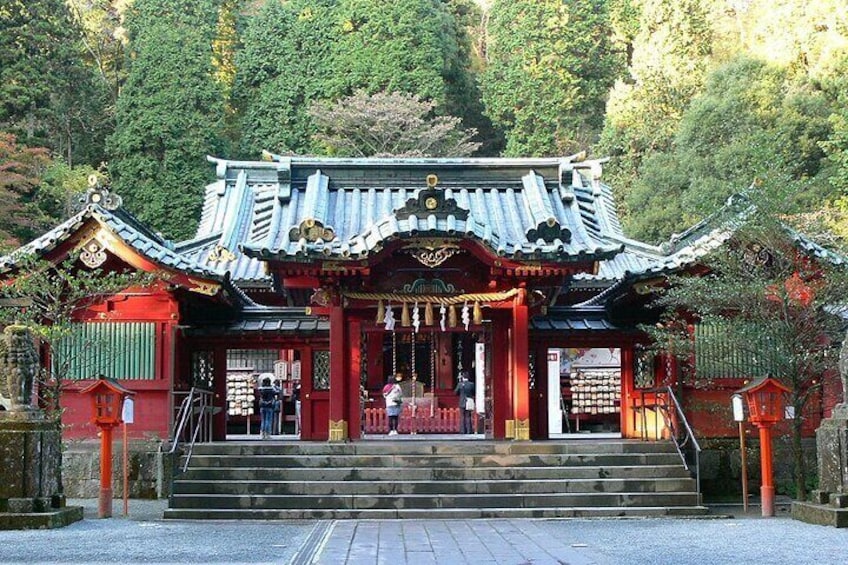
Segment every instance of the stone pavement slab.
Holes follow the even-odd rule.
[[[336,521],[326,530],[324,539],[311,555],[300,554],[297,562],[324,565],[408,565],[428,564],[511,565],[546,564],[601,565],[647,563],[660,565],[769,563],[779,565],[843,565],[848,562],[848,531],[805,524],[786,518],[757,519],[756,518],[702,520],[674,519],[636,519],[500,520]]]
[[[732,519],[534,519],[271,521],[199,521],[161,520],[166,501],[130,501],[130,517],[120,517],[121,504],[115,501],[116,518],[97,520],[97,500],[68,501],[86,508],[84,521],[56,530],[0,531],[0,563],[280,563],[292,565],[530,565],[625,565],[641,564],[674,565],[698,564],[843,565],[848,562],[848,530],[807,524],[782,517],[766,519],[751,516]]]

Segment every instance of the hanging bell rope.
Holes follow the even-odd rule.
[[[397,375],[397,339],[396,332],[392,331],[392,376]]]
[[[431,394],[435,392],[435,376],[436,358],[437,354],[435,344],[435,334],[431,332],[431,344],[430,351],[431,349],[430,360],[430,390]],[[430,402],[430,416],[433,417],[435,413],[435,402]]]
[[[416,375],[416,333],[414,330],[411,334],[410,347],[411,348],[410,355],[411,363],[410,376],[413,377]],[[413,382],[413,388],[414,386],[414,380]]]
[[[376,324],[384,323],[385,311],[384,303],[381,299],[378,303],[376,319]]]

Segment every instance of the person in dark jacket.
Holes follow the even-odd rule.
[[[260,430],[262,439],[269,439],[271,435],[274,412],[274,407],[278,394],[276,388],[272,386],[271,376],[260,375],[260,385],[257,391],[259,400],[260,416]]]
[[[475,410],[474,402],[475,390],[475,384],[470,380],[468,371],[462,370],[459,375],[459,381],[453,391],[459,396],[460,424],[460,434],[466,434],[473,433],[473,414]]]

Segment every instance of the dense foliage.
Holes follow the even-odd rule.
[[[31,0],[0,0],[0,131],[14,135],[21,148],[41,150],[62,167],[99,168],[107,153],[116,188],[132,211],[171,237],[188,237],[197,218],[198,193],[211,172],[203,158],[208,152],[235,158],[257,158],[260,152],[370,155],[368,148],[341,149],[323,137],[309,108],[330,107],[362,90],[367,95],[400,93],[433,105],[425,120],[461,119],[456,130],[476,130],[477,156],[561,155],[587,149],[596,157],[610,156],[603,179],[614,187],[627,235],[659,243],[703,217],[728,195],[759,181],[766,197],[784,203],[783,213],[812,229],[848,236],[848,83],[848,4],[843,0],[769,2],[765,0],[593,0],[579,3],[556,0],[199,0]]]
[[[218,0],[136,0],[127,15],[126,26],[131,38],[128,76],[118,102],[115,131],[109,141],[114,188],[139,218],[172,237],[187,238],[193,234],[200,208],[204,186],[211,180],[211,171],[205,160],[205,155],[219,153],[223,150],[224,108],[222,89],[214,76],[212,43],[217,29]]]
[[[507,142],[505,154],[511,156],[552,156],[578,152],[593,143],[603,123],[604,107],[609,89],[622,70],[624,59],[610,40],[611,28],[604,1],[564,2],[549,0],[496,0],[492,7],[487,27],[486,68],[481,78],[482,94],[487,113],[493,122],[504,130]]]

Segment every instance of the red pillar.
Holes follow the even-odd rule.
[[[101,427],[100,472],[100,488],[98,504],[98,514],[99,518],[108,518],[112,516],[112,499],[113,495],[112,482],[112,426],[106,425]]]
[[[492,315],[493,320],[492,343],[492,373],[491,377],[492,387],[492,396],[493,424],[492,431],[494,439],[504,439],[506,435],[506,420],[512,420],[513,408],[511,390],[511,385],[510,342],[508,338],[511,324],[505,310],[496,310]]]
[[[350,320],[348,330],[347,364],[348,372],[347,382],[348,420],[348,434],[350,439],[357,439],[361,437],[361,404],[359,391],[360,387],[361,357],[361,320]]]
[[[526,298],[526,289],[519,289],[519,293],[514,300],[513,305],[512,346],[512,360],[513,388],[512,393],[514,409],[513,414],[515,424],[515,440],[530,440],[529,375],[528,365],[529,353],[529,337],[528,328],[529,316]]]
[[[620,408],[620,427],[623,438],[629,438],[636,437],[636,433],[634,423],[633,397],[634,393],[634,344],[631,342],[621,347],[621,385]]]
[[[774,516],[774,503],[775,491],[773,483],[772,456],[770,426],[764,425],[759,425],[759,431],[761,458],[761,472],[762,476],[761,493],[761,500],[762,516],[766,517],[770,517]]]
[[[347,323],[344,308],[340,305],[331,307],[330,318],[330,370],[329,425],[329,442],[346,441],[349,437],[348,429],[350,421],[348,415],[349,392],[347,367],[348,345],[346,338],[347,334]]]

